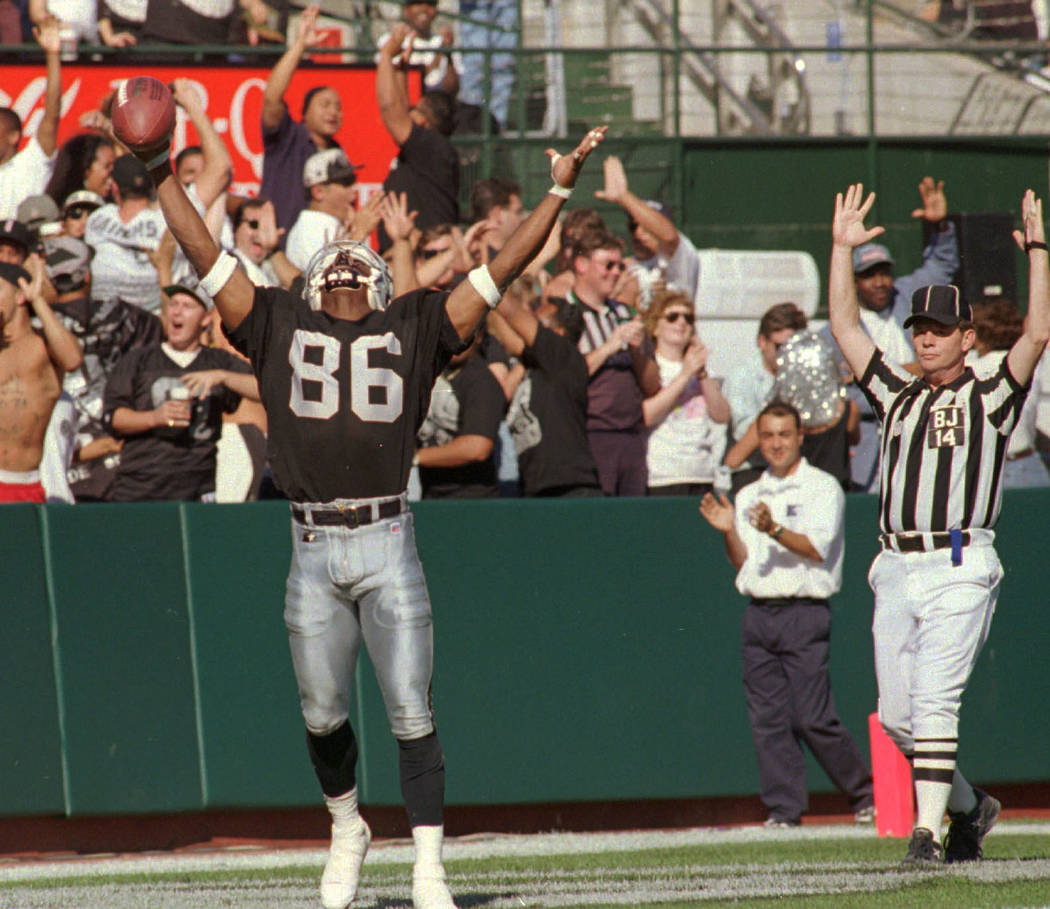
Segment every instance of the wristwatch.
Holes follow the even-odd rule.
[[[777,542],[784,531],[784,526],[778,523],[774,523],[768,532],[768,535]]]

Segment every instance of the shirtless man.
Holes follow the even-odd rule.
[[[38,269],[34,278],[19,266],[0,262],[0,502],[46,502],[38,471],[43,452],[44,437],[52,410],[61,392],[63,374],[78,367],[82,360],[81,347],[73,336],[59,321],[42,295],[43,269]],[[32,328],[30,308],[42,325],[42,333]]]

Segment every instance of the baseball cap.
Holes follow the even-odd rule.
[[[82,189],[70,193],[66,198],[63,204],[62,215],[67,214],[72,207],[79,206],[97,208],[101,207],[105,204],[105,200],[98,194],[90,190]]]
[[[5,241],[21,246],[27,254],[31,244],[31,240],[29,232],[26,226],[18,220],[12,219],[8,219],[0,222],[0,241]]]
[[[316,185],[332,182],[343,183],[348,186],[356,181],[356,172],[364,165],[355,165],[350,162],[343,151],[337,147],[312,154],[306,161],[303,171],[303,179],[304,187],[309,188]]]
[[[198,287],[193,289],[184,284],[173,284],[163,288],[164,294],[169,298],[178,293],[182,293],[190,296],[203,306],[206,311],[210,311],[214,305],[212,299]]]
[[[917,289],[912,295],[911,314],[904,320],[903,327],[907,328],[918,319],[923,318],[930,319],[945,325],[955,325],[959,322],[972,320],[971,306],[964,300],[958,287],[954,285],[932,285]]]
[[[857,247],[853,251],[853,270],[855,275],[881,264],[893,265],[894,261],[888,250],[884,245],[876,243],[867,243]]]
[[[30,229],[36,229],[43,223],[58,220],[60,215],[58,208],[53,199],[45,193],[26,197],[18,206],[16,215],[17,219]]]
[[[122,192],[126,193],[130,191],[143,195],[149,195],[150,181],[145,164],[132,154],[126,154],[116,159],[112,171],[112,177],[115,183]]]
[[[0,263],[0,279],[5,280],[18,289],[18,280],[22,279],[26,281],[31,281],[31,275],[19,266],[8,263]]]
[[[82,287],[86,280],[94,253],[91,247],[82,240],[68,236],[60,235],[44,239],[45,271],[59,293],[65,293]]]

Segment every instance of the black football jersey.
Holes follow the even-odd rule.
[[[373,311],[358,321],[336,319],[321,311],[313,311],[302,298],[280,288],[256,288],[252,310],[236,330],[228,331],[231,342],[251,360],[268,417],[270,463],[276,484],[293,501],[315,502],[398,495],[406,488],[417,432],[426,413],[434,382],[453,354],[465,347],[445,313],[447,293],[423,289],[400,296],[383,312]]]
[[[161,427],[125,437],[116,478],[106,496],[111,501],[194,500],[214,491],[217,447],[222,428],[222,414],[234,411],[241,401],[241,396],[225,386],[216,386],[205,398],[193,398],[189,426]],[[152,411],[174,396],[174,390],[185,390],[181,377],[193,372],[216,369],[245,373],[249,371],[247,364],[227,351],[202,346],[191,363],[183,367],[170,358],[159,343],[131,351],[115,365],[106,383],[104,400],[105,422],[111,428],[112,413],[122,406],[137,411]]]

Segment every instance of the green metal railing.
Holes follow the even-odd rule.
[[[899,59],[929,54],[956,55],[987,62],[979,73],[1011,81],[1040,104],[1044,88],[1050,110],[1050,81],[1032,69],[1032,62],[1044,59],[1048,49],[1040,42],[976,40],[916,18],[888,0],[843,1],[840,9],[864,13],[863,19],[850,18],[854,33],[863,24],[863,40],[794,44],[770,21],[763,20],[767,44],[695,43],[683,30],[681,0],[635,0],[630,6],[642,23],[642,9],[648,10],[650,33],[660,36],[660,43],[607,46],[525,46],[518,28],[516,48],[450,46],[449,51],[480,56],[490,84],[494,54],[513,54],[516,76],[507,127],[495,136],[490,125],[490,96],[484,95],[479,135],[453,137],[465,164],[464,186],[496,172],[511,172],[529,193],[540,189],[544,159],[534,151],[552,143],[572,141],[571,133],[596,121],[610,123],[609,149],[622,156],[648,157],[652,173],[642,175],[640,190],[663,198],[682,210],[686,193],[683,180],[684,149],[698,140],[795,142],[804,136],[867,143],[868,182],[878,184],[878,146],[888,138],[916,132],[896,130],[879,121],[878,103],[883,66],[898,66]],[[766,115],[732,71],[740,55],[775,61],[798,72],[797,91],[806,93],[807,111],[813,111],[814,72],[824,74],[823,90],[834,77],[851,80],[838,103],[854,114],[853,130],[829,115],[828,90],[818,118],[811,114],[793,119]],[[183,61],[189,67],[224,58],[254,66],[273,64],[285,47],[269,44],[255,47],[223,45],[156,45],[122,49],[80,46],[79,62]],[[349,63],[371,64],[375,51],[374,37],[392,24],[374,17],[344,21],[353,28],[355,46],[319,48],[321,54],[341,53]],[[558,60],[556,71],[571,71],[564,87],[566,115],[554,117],[558,130],[544,130],[551,56]],[[914,42],[877,43],[876,22],[888,18],[917,36]],[[36,44],[0,48],[5,58],[28,62],[43,59]],[[769,15],[755,0],[733,0],[723,5],[755,18]],[[647,78],[625,83],[623,74],[632,65]],[[940,140],[951,130],[931,128],[928,138]],[[498,30],[495,25],[452,15],[448,17]],[[849,69],[850,60],[862,60],[863,76]],[[828,21],[848,21],[829,11]],[[842,68],[829,68],[831,60],[843,60]],[[588,82],[584,77],[589,69],[599,74]],[[747,59],[737,68],[747,73]],[[640,56],[653,65],[637,63]]]

